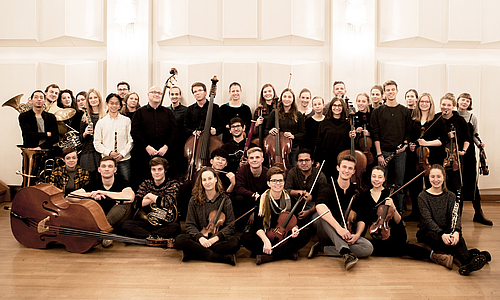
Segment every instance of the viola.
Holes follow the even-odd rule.
[[[214,236],[219,232],[219,228],[223,225],[226,219],[225,215],[222,211],[226,197],[223,197],[223,198],[219,207],[218,210],[214,210],[209,213],[208,221],[208,225],[201,230],[200,232],[204,237],[208,239]]]
[[[362,181],[362,175],[366,168],[367,162],[367,158],[364,153],[358,150],[355,150],[355,137],[353,136],[349,138],[351,138],[351,146],[349,150],[345,150],[340,152],[337,157],[337,163],[343,155],[350,155],[356,158],[356,172],[351,178],[351,182],[356,183],[361,187]],[[349,116],[351,128],[351,132],[355,130],[354,119],[355,114],[353,106],[350,107]]]
[[[100,205],[93,200],[83,199],[77,202],[73,203],[65,199],[62,191],[49,184],[44,183],[21,189],[16,195],[12,203],[11,218],[11,230],[17,241],[26,247],[39,249],[46,248],[51,244],[58,242],[64,245],[69,252],[83,253],[88,251],[102,239],[108,239],[130,243],[152,245],[155,241],[125,237],[110,233],[113,229],[107,221],[106,217]]]
[[[378,219],[370,227],[370,233],[373,238],[376,239],[387,240],[390,236],[390,228],[388,224],[391,219],[393,218],[394,214],[394,210],[390,209],[389,205],[378,206],[377,211]]]
[[[423,170],[429,170],[430,166],[428,159],[430,152],[429,148],[424,146],[419,145],[419,146],[416,150],[416,154],[418,158],[417,171],[417,172]],[[422,139],[424,135],[425,131],[425,127],[421,126],[421,132],[420,139]]]
[[[184,155],[188,160],[188,170],[186,176],[186,180],[192,180],[194,174],[204,166],[209,166],[209,161],[210,153],[214,150],[221,147],[224,143],[217,137],[210,134],[214,100],[216,93],[216,85],[218,81],[217,77],[215,76],[211,79],[212,83],[210,93],[210,98],[203,131],[199,137],[194,135],[188,138],[185,144],[184,151]]]
[[[457,171],[459,168],[459,161],[457,148],[458,146],[456,142],[456,133],[453,124],[451,126],[451,131],[454,135],[446,145],[445,148],[446,154],[446,158],[444,159],[443,166],[445,168],[450,168],[454,171]]]
[[[371,152],[372,144],[372,140],[369,136],[365,136],[363,132],[363,136],[359,141],[359,145],[361,149],[361,150],[365,155],[367,159],[367,165],[371,165],[374,161],[373,153]],[[366,124],[367,120],[366,115],[363,115],[363,121],[365,122],[363,125],[363,130],[366,131]]]
[[[292,208],[290,212],[285,211],[281,213],[278,218],[277,226],[274,228],[267,231],[266,235],[270,241],[273,245],[278,243],[285,238],[297,224],[297,219],[294,214],[294,212],[298,206],[298,205],[302,200],[305,192],[297,201],[293,208]]]

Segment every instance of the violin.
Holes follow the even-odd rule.
[[[278,218],[277,226],[274,228],[267,231],[266,235],[272,244],[276,244],[285,238],[297,224],[297,219],[294,214],[294,212],[298,206],[299,203],[303,200],[305,193],[303,193],[294,206],[290,212],[285,211],[281,213]]]
[[[456,171],[459,169],[458,152],[456,138],[456,134],[454,125],[452,123],[451,127],[451,131],[454,135],[446,145],[445,148],[446,154],[446,158],[444,159],[443,166],[445,168],[450,168],[454,171]]]
[[[216,87],[218,80],[216,75],[210,80],[212,81],[209,104],[207,111],[203,132],[198,136],[193,135],[187,139],[184,149],[184,155],[188,161],[188,170],[185,178],[187,181],[192,180],[194,173],[200,170],[204,166],[209,166],[209,161],[210,153],[214,150],[221,147],[224,143],[217,137],[210,134],[214,100],[216,93]],[[201,143],[197,140],[201,139]]]
[[[427,171],[430,167],[430,165],[428,161],[428,157],[430,153],[430,151],[428,147],[423,146],[419,145],[419,146],[416,150],[416,154],[418,158],[417,171],[425,170]],[[421,132],[420,139],[422,139],[424,135],[425,131],[425,127],[421,126]]]
[[[140,239],[121,236],[109,233],[114,230],[107,221],[106,217],[100,205],[93,200],[84,199],[74,203],[66,200],[61,190],[49,184],[44,183],[21,189],[16,195],[12,203],[11,218],[11,228],[14,236],[18,242],[29,248],[43,249],[56,242],[63,244],[68,251],[76,253],[83,253],[88,251],[102,239],[108,239],[136,244],[157,245],[155,239]]]
[[[219,232],[219,228],[223,225],[226,219],[226,215],[222,211],[226,197],[223,197],[223,198],[219,207],[218,210],[214,210],[209,213],[208,221],[208,225],[201,230],[200,232],[204,237],[208,239],[214,236]]]
[[[361,150],[365,155],[367,159],[367,164],[370,165],[374,162],[374,158],[372,153],[371,150],[372,144],[372,140],[369,136],[365,136],[363,132],[363,136],[359,141],[359,145],[361,149]],[[363,130],[366,131],[366,124],[367,120],[366,115],[363,115],[363,122],[364,120]]]
[[[351,135],[351,145],[350,150],[345,150],[340,152],[337,157],[337,163],[343,155],[350,155],[356,158],[356,172],[351,178],[351,182],[356,183],[361,187],[362,181],[362,175],[366,168],[367,162],[367,158],[364,153],[358,150],[355,150],[355,137]],[[349,110],[349,116],[351,128],[351,132],[355,130],[354,118],[355,114],[354,109],[351,104]]]
[[[394,210],[390,209],[389,205],[382,205],[377,208],[377,213],[378,217],[377,221],[373,223],[370,227],[370,233],[373,238],[376,239],[387,240],[390,236],[390,228],[388,224],[391,219],[393,218],[394,214]]]
[[[479,170],[480,174],[485,176],[489,175],[489,171],[487,163],[487,159],[486,154],[484,148],[480,145],[478,146],[479,150],[480,165]],[[475,137],[478,139],[479,143],[482,143],[481,139],[479,138],[479,134],[477,133],[476,132]]]

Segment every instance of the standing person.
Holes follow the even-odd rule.
[[[377,205],[388,206],[388,210],[392,210],[393,216],[387,222],[390,229],[390,236],[386,239],[377,238],[373,237],[370,241],[374,249],[372,256],[409,256],[415,259],[424,260],[428,259],[438,264],[446,267],[452,270],[453,258],[450,254],[440,254],[417,245],[408,243],[406,230],[402,221],[402,217],[398,212],[392,199],[387,197],[390,195],[389,190],[383,187],[385,179],[385,169],[379,166],[375,166],[371,172],[371,178],[372,188],[368,191],[364,192],[361,197],[356,198],[353,202],[353,210],[356,214],[358,220],[362,220],[356,224],[365,228],[363,232],[378,220],[378,211],[381,207],[374,207]]]
[[[314,111],[313,110],[310,106],[311,98],[311,93],[309,89],[305,88],[303,88],[300,92],[298,98],[299,105],[298,106],[298,111],[303,114],[305,120],[306,120],[313,115],[314,115]]]
[[[333,98],[329,105],[326,116],[324,121],[320,123],[315,144],[316,150],[314,154],[314,160],[318,162],[326,161],[323,170],[328,179],[331,176],[336,177],[337,156],[342,151],[350,148],[350,126],[347,120],[346,105],[343,99],[339,98]]]
[[[77,110],[85,111],[85,103],[87,95],[87,92],[85,91],[80,91],[76,96],[76,100]]]
[[[445,124],[443,118],[436,115],[434,103],[432,96],[428,93],[422,93],[417,101],[413,113],[413,121],[411,135],[411,141],[416,141],[416,143],[410,142],[409,147],[410,152],[407,151],[408,159],[406,174],[408,181],[424,169],[424,165],[418,165],[419,159],[416,153],[420,146],[429,148],[429,155],[427,159],[429,165],[442,163],[444,159],[444,154],[442,144],[447,141],[447,136]],[[425,187],[424,180],[417,180],[409,186],[410,197],[412,202],[412,213],[404,220],[411,220],[415,221],[419,220],[420,215],[418,209],[418,195]]]
[[[225,129],[223,132],[223,136],[222,141],[225,143],[229,142],[232,138],[230,131],[230,122],[234,117],[238,117],[242,119],[243,123],[250,125],[252,118],[252,114],[249,106],[241,102],[241,91],[242,93],[241,85],[237,82],[232,82],[229,87],[230,99],[228,103],[221,105],[220,109]],[[244,131],[248,134],[249,127]]]
[[[108,109],[108,114],[97,122],[94,133],[94,148],[100,153],[102,157],[109,156],[113,157],[117,163],[118,174],[122,176],[126,181],[130,182],[131,178],[130,152],[133,146],[132,138],[130,133],[131,129],[131,123],[130,119],[120,114],[119,113],[122,103],[121,98],[117,94],[111,93],[106,98],[106,102]]]
[[[60,91],[60,87],[56,84],[51,84],[46,87],[45,92],[45,101],[46,111],[50,113],[54,113],[59,109],[57,105],[57,101]]]
[[[323,114],[324,106],[325,108],[324,99],[321,97],[317,96],[312,99],[312,107],[314,114],[310,117],[305,120],[306,134],[303,140],[302,144],[302,148],[310,148],[314,153],[315,149],[315,144],[318,132],[319,127],[321,123],[326,118]]]
[[[261,148],[257,147],[253,147],[247,151],[248,163],[241,166],[236,175],[236,181],[234,191],[233,206],[235,215],[239,217],[249,210],[254,206],[256,206],[260,197],[267,189],[267,175],[268,167],[263,166],[264,158],[264,154]],[[243,231],[248,232],[254,220],[255,209],[235,225],[236,226],[237,231]]]
[[[254,112],[253,118],[256,122],[254,131],[253,136],[255,138],[259,138],[259,144],[258,146],[262,149],[264,149],[264,140],[265,136],[264,133],[267,122],[269,115],[276,105],[278,97],[277,97],[275,89],[273,85],[269,83],[263,85],[260,93],[259,102],[258,106]]]
[[[179,235],[176,239],[176,248],[183,251],[182,262],[194,259],[224,263],[232,265],[236,265],[236,259],[235,254],[239,248],[239,241],[234,235],[234,224],[226,226],[234,220],[234,214],[230,199],[224,192],[221,184],[215,171],[210,167],[203,167],[198,173],[189,204],[186,220],[186,234]],[[220,227],[218,232],[210,236],[204,236],[201,231],[209,225],[209,216],[210,212],[219,210],[222,206],[221,212],[225,214],[225,221]]]
[[[443,142],[445,148],[450,145],[450,140],[453,139],[458,143],[454,143],[454,151],[460,161],[462,158],[468,150],[471,139],[468,126],[464,118],[459,115],[458,112],[453,110],[456,105],[456,97],[451,93],[446,93],[440,100],[441,112],[437,116],[441,115],[446,124],[446,130],[448,134],[448,138],[446,142]],[[446,167],[447,186],[449,190],[456,194],[463,184],[463,163],[460,163],[458,169],[454,171],[452,165]],[[461,209],[464,202],[461,200]],[[447,151],[451,153],[451,150]]]
[[[120,112],[131,120],[133,120],[133,116],[137,110],[138,109],[140,108],[139,96],[136,92],[133,92],[126,94],[124,99],[123,100],[123,106]]]
[[[456,200],[455,194],[449,191],[446,186],[446,173],[443,167],[436,164],[431,167],[429,173],[429,180],[432,186],[425,191],[421,192],[418,198],[421,216],[421,221],[417,235],[418,242],[427,244],[433,249],[444,253],[451,254],[459,261],[459,274],[467,276],[474,271],[480,270],[487,262],[491,260],[491,255],[486,251],[480,251],[476,249],[467,249],[467,248],[462,232],[460,214],[455,206]]]
[[[419,98],[418,93],[415,89],[409,89],[405,94],[405,99],[407,106],[407,107],[413,114],[413,111],[416,107],[416,102],[418,98]]]
[[[372,130],[372,138],[374,142],[377,156],[378,164],[386,169],[387,178],[389,183],[394,183],[397,190],[403,185],[406,165],[406,149],[409,141],[412,122],[409,109],[397,103],[397,98],[398,90],[396,81],[389,80],[384,83],[383,87],[386,98],[386,104],[375,109],[372,113],[370,123]],[[402,191],[397,194],[397,200],[396,204],[401,215],[403,209],[403,193]],[[388,165],[384,160],[393,153],[396,153]]]
[[[145,208],[154,206],[159,209],[169,211],[176,211],[177,201],[177,196],[179,192],[179,182],[167,179],[166,174],[169,167],[168,161],[161,157],[154,157],[149,162],[152,178],[146,179],[140,186],[135,196],[134,209],[141,209],[145,213],[149,213],[151,209]],[[160,220],[155,224],[142,219],[128,220],[123,224],[123,230],[131,236],[138,238],[145,239],[151,236],[166,239],[173,239],[181,232],[180,223],[173,221],[168,222]]]
[[[290,88],[287,88],[282,91],[280,99],[282,100],[278,104],[278,108],[272,111],[269,116],[267,121],[265,135],[270,134],[279,137],[279,132],[283,132],[284,132],[284,136],[292,140],[292,148],[288,156],[289,162],[291,166],[297,166],[296,159],[299,148],[300,142],[304,138],[306,133],[304,120],[304,116],[297,110],[297,106],[295,100],[295,95]],[[279,131],[275,126],[275,117],[276,113],[278,114],[279,124]]]
[[[74,191],[85,187],[90,184],[90,176],[89,172],[81,168],[78,164],[78,159],[77,150],[72,148],[64,148],[62,151],[62,155],[65,165],[55,168],[52,173],[49,180],[49,184],[53,185],[63,191],[65,196]]]
[[[366,137],[366,147],[370,149],[363,151],[367,155],[368,162],[369,161],[368,156],[371,153],[372,157],[375,158],[376,156],[376,152],[374,147],[369,147],[369,141],[371,129],[370,124],[371,115],[371,111],[369,103],[369,95],[365,93],[361,93],[356,96],[356,101],[357,111],[355,114],[355,126],[357,137],[356,143],[356,147],[363,150],[365,137]],[[378,163],[373,158],[373,162],[371,164],[367,162],[366,171],[362,175],[362,182],[368,182],[372,167]]]
[[[137,110],[132,121],[132,126],[131,133],[134,143],[134,149],[132,153],[132,171],[134,174],[134,181],[132,186],[137,186],[150,176],[150,171],[148,167],[148,163],[152,157],[157,156],[163,157],[170,161],[175,161],[176,159],[171,152],[177,131],[177,124],[174,115],[172,111],[161,105],[161,97],[162,93],[159,87],[154,86],[149,89],[148,96],[148,104]]]
[[[186,135],[186,131],[184,125],[184,121],[187,109],[188,108],[181,103],[182,92],[179,86],[174,86],[169,89],[169,96],[171,104],[168,108],[172,111],[175,117],[177,125],[177,129],[176,140],[174,146],[173,152],[175,153],[176,161],[174,170],[170,170],[173,174],[177,174],[179,176],[186,173],[187,169],[187,160],[184,156],[184,148],[186,141],[189,136]]]
[[[56,119],[54,115],[44,111],[45,95],[41,90],[36,90],[30,96],[29,101],[32,105],[32,109],[28,111],[21,113],[18,118],[20,127],[22,132],[23,142],[23,147],[28,148],[35,148],[52,150],[55,143],[57,143],[59,134]]]
[[[384,92],[383,87],[379,85],[375,85],[371,88],[370,93],[370,100],[371,104],[370,105],[370,109],[371,111],[380,106],[384,104],[383,102]]]
[[[101,95],[99,91],[93,88],[88,91],[86,101],[86,112],[80,124],[80,140],[82,144],[82,149],[80,155],[80,161],[81,167],[89,171],[92,177],[95,177],[101,156],[95,149],[93,141],[94,137],[94,130],[96,123],[106,115]]]
[[[125,99],[126,95],[130,93],[130,84],[124,81],[122,81],[117,84],[117,93],[121,98],[124,102],[123,101],[123,105],[126,105]]]
[[[333,84],[333,90],[332,90],[334,99],[335,98],[339,98],[343,100],[348,104],[349,99],[346,95],[347,91],[345,83],[342,81],[335,81]],[[325,108],[324,112],[325,116],[327,112],[327,108],[330,106],[331,102],[327,104]]]
[[[309,221],[312,215],[316,212],[315,201],[320,191],[327,186],[327,180],[325,176],[322,172],[318,175],[319,171],[319,168],[313,167],[314,163],[311,151],[304,148],[299,151],[297,157],[297,167],[294,167],[288,172],[285,187],[285,189],[295,202],[303,195],[306,206],[300,205],[300,211],[298,214],[298,218],[302,220]],[[311,191],[312,184],[315,184],[313,190]]]
[[[207,98],[206,99],[207,93],[206,84],[199,82],[194,82],[191,87],[191,91],[197,101],[187,108],[184,121],[184,125],[187,136],[195,135],[199,136],[204,128],[209,102]],[[223,133],[224,129],[223,121],[220,109],[218,105],[214,103],[212,114],[210,135],[218,135]]]
[[[313,224],[316,228],[319,242],[312,246],[307,258],[312,258],[320,252],[324,252],[326,255],[339,256],[343,256],[345,270],[350,270],[357,262],[359,257],[368,257],[373,251],[373,246],[367,239],[361,236],[363,229],[361,226],[357,226],[356,233],[352,233],[348,230],[346,218],[348,214],[347,210],[356,193],[356,186],[350,183],[350,178],[355,173],[356,163],[356,159],[350,155],[345,155],[340,158],[337,168],[338,172],[338,177],[334,181],[332,176],[329,178],[335,186],[329,185],[321,191],[316,200],[316,213],[311,217],[313,218],[326,212],[331,211],[324,215],[317,221]]]
[[[463,172],[464,177],[462,189],[463,191],[464,199],[470,199],[473,201],[473,205],[475,212],[473,221],[482,224],[492,226],[493,222],[485,217],[481,207],[481,198],[477,184],[476,150],[474,146],[470,145],[464,156],[463,165],[464,163]],[[484,148],[485,144],[479,141],[477,137],[478,135],[478,125],[476,116],[471,113],[472,107],[472,96],[468,93],[463,93],[458,96],[458,100],[457,104],[458,114],[464,118],[468,125],[470,135],[474,145],[479,147]]]
[[[71,127],[76,130],[79,130],[80,123],[83,115],[83,111],[78,108],[75,98],[72,91],[68,89],[60,91],[59,96],[57,100],[57,106],[60,108],[70,108],[75,109],[76,112],[74,116],[67,120],[61,122],[63,122]],[[71,129],[68,128],[63,124],[61,124],[65,126],[59,128],[60,135],[62,135]]]
[[[284,211],[290,212],[292,208],[293,204],[288,193],[284,190],[285,176],[284,172],[278,167],[271,167],[267,173],[267,185],[270,187],[260,197],[257,214],[255,218],[251,232],[244,233],[241,238],[241,242],[244,247],[252,252],[252,256],[256,255],[256,264],[258,265],[272,261],[288,258],[294,260],[298,260],[298,251],[308,243],[309,237],[305,231],[298,232],[299,227],[295,225],[288,234],[293,236],[276,249],[272,249],[272,243],[267,234],[273,229],[281,225],[278,222],[279,215]],[[297,215],[297,209],[293,214]]]

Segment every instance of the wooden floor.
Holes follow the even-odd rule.
[[[453,270],[425,261],[417,261],[407,258],[375,258],[360,259],[357,265],[349,271],[344,270],[341,258],[329,257],[306,258],[309,247],[301,249],[299,261],[278,261],[259,266],[249,256],[249,252],[242,248],[237,254],[237,266],[195,261],[181,263],[181,252],[115,242],[110,248],[104,249],[97,247],[85,254],[68,253],[63,247],[39,250],[26,248],[17,242],[10,231],[9,210],[0,210],[0,269],[1,299],[199,299],[403,299],[500,299],[500,202],[485,202],[483,207],[488,217],[494,221],[495,226],[489,227],[472,222],[473,211],[470,202],[466,202],[464,210],[464,236],[469,246],[489,251],[494,259],[482,269],[467,277],[459,275],[457,265]],[[416,223],[412,222],[407,227],[411,242],[415,240]]]

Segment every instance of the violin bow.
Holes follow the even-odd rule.
[[[316,176],[314,181],[309,192],[309,194],[311,194],[318,179],[322,169],[325,162],[325,160],[323,160],[321,165]],[[305,202],[301,211],[304,211],[305,207],[308,202]]]
[[[331,211],[328,208],[328,210],[324,212],[320,215],[319,215],[315,218],[300,228],[293,234],[289,235],[284,239],[282,240],[278,243],[271,247],[272,250],[287,240],[294,235],[294,234],[299,232],[306,227],[320,218],[324,215]]]
[[[96,201],[95,200],[95,199],[89,196],[84,196],[70,193],[66,196],[70,198],[83,199],[88,199]],[[127,199],[115,199],[110,197],[102,196],[105,198],[100,200],[111,201],[115,201],[120,203],[121,204],[125,203],[126,202],[131,200]]]
[[[426,170],[424,170],[421,172],[413,178],[398,189],[390,194],[390,195],[383,200],[378,203],[373,207],[376,208],[382,204],[383,203],[385,203],[385,199],[390,198],[396,194],[410,184],[415,180],[424,174],[425,174]]]
[[[336,188],[334,180],[332,176],[331,175],[331,179],[333,186],[337,202],[341,215],[343,223],[344,229],[347,229],[347,225],[345,219],[344,214],[342,210],[340,202]]]
[[[228,224],[223,228],[220,230],[218,231],[220,232],[227,228],[228,227],[232,225],[236,222],[242,218],[246,215],[253,211],[257,206],[255,206],[249,210],[239,217]]]

